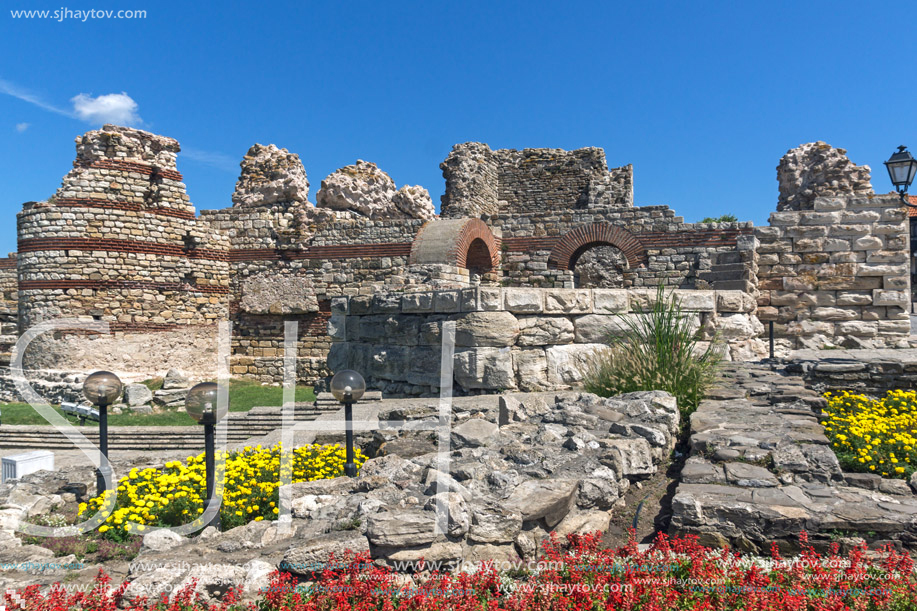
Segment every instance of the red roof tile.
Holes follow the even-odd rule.
[[[917,208],[912,207],[908,207],[908,217],[917,217]],[[910,204],[917,206],[917,196],[909,195],[908,197]]]

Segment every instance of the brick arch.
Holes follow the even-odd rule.
[[[624,254],[631,269],[642,266],[646,260],[646,253],[644,247],[634,235],[625,229],[606,223],[595,223],[575,228],[568,232],[557,241],[548,257],[548,265],[557,269],[564,270],[570,269],[575,260],[587,246],[605,244],[617,247]]]
[[[498,268],[500,261],[500,241],[482,220],[475,218],[459,218],[457,219],[434,219],[424,224],[416,235],[411,249],[410,264],[442,264],[465,268],[470,263],[476,267],[483,267],[482,262],[488,262],[491,269]]]

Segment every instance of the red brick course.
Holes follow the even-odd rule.
[[[178,171],[156,167],[151,165],[133,162],[112,160],[97,160],[90,163],[78,160],[74,162],[74,167],[95,168],[106,169],[138,173],[144,175],[150,176],[154,178],[160,177],[181,182],[184,177]]]
[[[102,251],[126,253],[139,253],[218,261],[230,261],[229,251],[209,249],[189,249],[180,245],[148,241],[111,239],[71,238],[31,238],[18,241],[18,252],[62,251],[63,250]]]
[[[60,198],[53,201],[55,206],[62,207],[73,207],[103,209],[131,211],[161,216],[165,216],[189,220],[193,220],[197,217],[194,212],[190,210],[179,210],[175,209],[158,207],[154,208],[145,208],[140,203],[124,202],[79,198]]]
[[[34,290],[103,289],[146,289],[158,291],[175,291],[214,294],[229,294],[229,287],[214,285],[197,285],[178,283],[164,283],[122,280],[59,279],[57,280],[29,280],[19,281],[18,286],[19,290]]]

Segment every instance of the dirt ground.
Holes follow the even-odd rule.
[[[686,448],[679,445],[671,460],[653,476],[640,482],[633,483],[623,496],[625,502],[623,506],[614,510],[609,528],[603,539],[603,543],[609,547],[620,547],[629,541],[629,529],[634,526],[634,521],[636,516],[636,536],[638,543],[652,543],[657,532],[667,532],[671,516],[671,503],[682,467],[686,458]]]

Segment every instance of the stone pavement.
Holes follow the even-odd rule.
[[[917,498],[906,481],[883,479],[875,475],[843,473],[817,418],[827,402],[815,392],[805,387],[802,378],[773,371],[769,365],[731,364],[724,373],[721,387],[714,390],[691,417],[690,453],[673,501],[671,532],[698,534],[704,544],[732,546],[743,551],[767,553],[773,540],[785,551],[794,551],[798,532],[807,530],[814,546],[825,548],[835,539],[848,546],[865,539],[874,548],[889,542],[904,548],[917,548]]]

